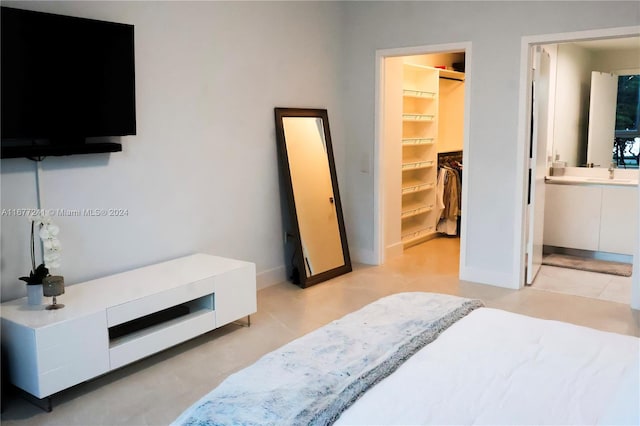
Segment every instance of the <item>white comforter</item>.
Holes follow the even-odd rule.
[[[489,308],[480,308],[454,324],[435,341],[428,345],[403,364],[396,372],[372,388],[342,414],[336,423],[340,425],[423,424],[489,424],[493,425],[544,424],[640,424],[640,381],[638,367],[640,360],[640,338],[603,332],[560,322],[541,320]]]

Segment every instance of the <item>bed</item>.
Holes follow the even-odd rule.
[[[440,294],[412,292],[388,296],[300,338],[264,356],[254,364],[230,376],[176,419],[174,425],[334,424],[338,425],[497,424],[640,424],[640,339],[555,321],[544,320],[484,307],[481,301]]]

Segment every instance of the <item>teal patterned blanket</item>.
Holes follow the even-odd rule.
[[[483,304],[478,300],[433,293],[412,292],[395,294],[380,299],[356,311],[326,325],[264,356],[252,365],[232,375],[175,420],[173,425],[326,425],[333,423],[361,394],[387,376],[417,351],[432,341],[452,324]]]

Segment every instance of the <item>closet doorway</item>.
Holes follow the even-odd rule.
[[[470,43],[457,44],[377,51],[376,162],[377,167],[375,193],[376,209],[375,213],[376,231],[374,241],[378,263],[403,254],[404,250],[435,238],[457,238],[460,245],[460,266],[464,265],[465,241],[465,219],[462,208],[467,197],[463,164],[469,160],[465,152],[468,148],[469,84]]]

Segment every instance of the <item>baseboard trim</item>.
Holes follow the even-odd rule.
[[[503,288],[512,289],[520,289],[520,284],[514,279],[513,275],[495,271],[471,267],[461,267],[460,272],[460,279],[476,283],[490,285]]]
[[[366,249],[352,248],[350,247],[349,251],[351,259],[353,263],[360,263],[370,265],[377,265],[378,263],[376,256],[374,254],[373,250]]]
[[[385,250],[385,261],[388,260],[392,259],[399,256],[403,254],[404,249],[403,244],[402,242],[397,242],[399,243],[392,244],[386,247]]]
[[[284,265],[275,268],[260,272],[256,276],[256,282],[257,290],[261,290],[268,287],[287,281],[285,267]]]
[[[577,249],[543,245],[543,254],[551,254],[553,253],[594,259],[624,263],[633,263],[633,256],[629,254],[623,254]]]

